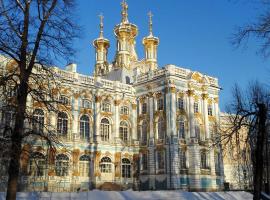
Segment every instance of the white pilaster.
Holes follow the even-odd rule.
[[[209,139],[211,136],[209,134],[209,127],[208,112],[208,95],[206,94],[202,94],[203,102],[203,112],[204,118],[205,134],[205,139]]]
[[[112,134],[112,138],[117,138],[121,137],[119,135],[120,117],[120,113],[119,109],[120,101],[117,97],[114,102],[114,132],[113,130],[114,134],[113,136]]]
[[[72,127],[72,133],[71,138],[75,139],[75,140],[79,138],[80,136],[78,130],[79,117],[78,106],[79,103],[78,98],[74,98],[73,105],[72,104],[73,109],[72,116],[73,114]]]
[[[101,96],[98,96],[101,94],[97,93],[95,99],[95,132],[93,134],[96,141],[99,142],[101,138],[100,137],[100,125],[101,117],[100,110],[101,110],[100,108]]]
[[[194,119],[195,121],[194,114],[194,99],[193,94],[194,96],[194,91],[192,90],[188,90],[189,107],[189,122],[190,126],[189,127],[190,131],[190,135],[191,139],[193,137],[195,137],[195,130]]]
[[[132,107],[132,125],[131,129],[132,137],[133,140],[138,140],[137,135],[137,108],[136,104],[132,104],[131,109]]]

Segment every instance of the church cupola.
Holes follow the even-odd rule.
[[[98,38],[93,41],[93,44],[95,48],[96,52],[96,59],[94,76],[102,76],[106,75],[109,71],[109,65],[107,59],[108,49],[110,45],[109,40],[103,37],[103,20],[104,16],[101,14],[100,16],[99,14],[100,20],[100,33]]]
[[[159,44],[159,38],[153,36],[152,24],[153,26],[152,19],[153,16],[151,12],[148,13],[149,17],[149,34],[148,36],[143,38],[143,43],[145,51],[145,59],[146,63],[149,67],[150,70],[154,70],[157,69],[157,47]]]
[[[127,2],[124,0],[121,4],[122,5],[122,9],[121,13],[122,17],[121,23],[115,26],[114,31],[115,35],[117,39],[117,48],[114,63],[114,68],[123,68],[130,69],[130,63],[138,60],[136,52],[135,47],[136,42],[135,39],[138,33],[138,29],[136,25],[133,24],[128,21],[128,7]]]

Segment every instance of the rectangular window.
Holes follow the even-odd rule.
[[[59,101],[61,104],[65,105],[69,105],[69,101],[68,97],[62,96],[60,96]]]
[[[129,113],[129,108],[126,106],[122,106],[121,109],[120,114],[124,115],[128,115]]]
[[[103,103],[102,106],[102,111],[105,112],[111,112],[111,105],[108,103]]]
[[[184,110],[184,99],[182,98],[178,98],[178,109],[180,110]]]
[[[208,115],[211,116],[213,115],[212,106],[210,105],[208,105]]]
[[[194,102],[194,113],[198,113],[199,111],[199,107],[198,102]]]
[[[142,105],[142,114],[146,114],[147,112],[147,105],[148,104],[144,103]]]
[[[157,105],[157,109],[159,110],[163,110],[163,100],[161,97],[159,100],[158,98]]]
[[[165,165],[165,158],[164,151],[157,151],[157,166],[158,170],[163,170]]]
[[[145,153],[143,153],[141,159],[141,170],[147,170],[148,169],[147,154]]]
[[[186,152],[184,150],[180,149],[179,156],[180,154],[180,169],[186,169],[187,168],[186,163]]]

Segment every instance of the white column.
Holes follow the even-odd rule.
[[[150,116],[150,122],[149,126],[150,124],[150,129],[149,138],[153,138],[154,136],[154,126],[153,128],[154,124],[154,115],[153,104],[154,103],[153,100],[152,92],[149,96],[148,101],[148,105],[147,110]]]
[[[131,131],[132,137],[130,137],[134,140],[138,140],[137,135],[137,104],[133,103],[131,107],[132,107],[132,112],[131,110],[132,114],[132,125],[131,129],[132,127]]]
[[[215,99],[214,97],[214,105],[215,115],[217,118],[218,120],[219,114],[219,105],[218,104],[219,100],[217,96]]]
[[[192,90],[188,90],[189,108],[189,120],[190,124],[189,122],[190,126],[189,125],[190,133],[190,137],[195,137],[195,130],[194,119],[195,121],[194,114],[194,99],[193,94],[194,96],[194,91]]]
[[[217,186],[216,184],[216,180],[215,176],[216,178],[215,164],[216,160],[215,162],[215,149],[212,148],[209,153],[209,158],[208,162],[210,162],[209,165],[211,170],[212,180],[212,187],[214,190]]]
[[[95,139],[98,143],[101,139],[100,136],[100,123],[101,119],[100,114],[100,109],[101,95],[100,97],[98,93],[95,98],[95,128],[94,137],[97,139]]]
[[[114,102],[114,110],[115,110],[114,115],[114,119],[115,119],[114,124],[114,138],[113,136],[112,134],[112,138],[113,138],[115,139],[120,137],[119,132],[120,118],[120,114],[119,109],[120,101],[117,97]]]
[[[187,95],[184,96],[185,102],[184,100],[185,108],[186,112],[188,115],[189,116],[190,110],[190,105],[189,96]],[[186,138],[189,139],[190,139],[191,135],[190,129],[191,130],[190,128],[191,124],[190,125],[190,120],[188,116],[187,123],[188,121],[188,126],[187,130],[186,128],[187,132]]]
[[[176,120],[176,99],[177,101],[176,96],[176,90],[173,86],[173,88],[171,88],[171,112],[170,110],[171,116],[171,125],[172,135],[175,137],[177,137],[177,133]]]
[[[203,108],[204,108],[203,112],[204,118],[205,134],[205,139],[209,139],[211,136],[209,134],[209,127],[208,112],[208,94],[202,94],[203,104]]]
[[[80,137],[78,131],[78,119],[79,121],[78,105],[79,103],[78,98],[74,98],[74,102],[72,106],[73,106],[73,111],[72,115],[73,113],[72,128],[71,139],[78,139]]]

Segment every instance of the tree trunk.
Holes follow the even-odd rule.
[[[16,195],[18,183],[20,167],[20,159],[22,148],[21,143],[22,145],[22,138],[24,127],[24,117],[26,109],[26,107],[27,91],[28,87],[26,82],[22,82],[19,87],[18,93],[17,100],[18,101],[16,110],[15,125],[13,133],[12,131],[11,142],[12,142],[11,147],[11,154],[10,158],[8,174],[9,174],[8,185],[6,197],[6,200],[16,200]]]
[[[256,145],[255,154],[254,173],[254,193],[253,200],[260,200],[260,194],[262,190],[263,175],[263,171],[264,167],[263,168],[264,162],[263,158],[264,158],[263,154],[264,148],[264,141],[266,133],[266,124],[267,110],[265,104],[259,104],[258,106],[259,110],[258,115],[258,129]]]

